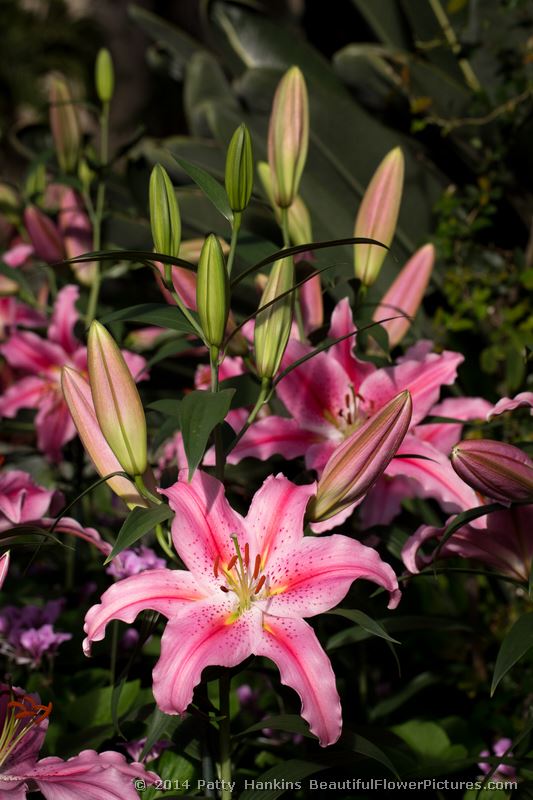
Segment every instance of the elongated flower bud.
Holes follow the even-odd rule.
[[[207,344],[218,349],[223,342],[229,311],[229,299],[230,295],[228,275],[221,246],[215,234],[210,234],[206,239],[202,249],[197,269],[196,302],[201,325]]]
[[[96,416],[104,437],[124,470],[134,476],[143,474],[147,465],[147,436],[145,415],[137,388],[118,346],[105,328],[95,320],[89,330],[87,351],[89,378]]]
[[[373,320],[377,322],[383,319],[403,313],[408,316],[381,323],[387,331],[391,348],[399,343],[411,325],[411,320],[416,314],[422,301],[430,279],[435,259],[435,247],[431,244],[427,244],[418,250],[407,262],[381,300],[373,315]]]
[[[62,239],[53,221],[35,206],[28,206],[24,212],[24,224],[37,256],[47,263],[52,263],[64,259],[64,251]]]
[[[355,222],[354,236],[372,238],[387,246],[391,244],[395,232],[402,194],[404,174],[404,158],[400,147],[395,147],[382,161],[370,181],[363,198]],[[386,254],[385,248],[375,245],[362,245],[354,245],[355,276],[366,286],[372,285],[377,278]]]
[[[271,379],[276,375],[289,339],[292,322],[294,298],[294,293],[292,292],[270,306],[265,311],[258,314],[255,322],[254,341],[256,365],[258,375],[262,378]],[[292,258],[285,258],[275,262],[262,295],[259,309],[293,287],[294,283],[294,266]]]
[[[114,68],[112,58],[108,49],[102,48],[98,53],[95,65],[95,84],[98,97],[102,103],[109,103],[112,98],[114,90]]]
[[[58,221],[67,257],[74,258],[88,252],[92,249],[92,227],[81,198],[72,189],[68,188],[63,192],[60,203],[60,211]],[[98,266],[96,261],[72,263],[72,268],[80,282],[89,287],[94,281]]]
[[[289,207],[297,194],[308,151],[309,125],[308,96],[305,80],[299,68],[294,66],[287,71],[278,85],[274,98],[268,133],[268,160],[272,173],[274,202],[281,208]]]
[[[10,550],[4,552],[0,558],[0,590],[3,585],[9,569],[10,557]]]
[[[151,172],[149,191],[150,219],[154,247],[157,252],[174,257],[178,255],[181,238],[181,222],[178,204],[172,183],[165,169],[160,164],[156,164]]]
[[[64,172],[71,173],[75,171],[80,148],[80,131],[77,113],[66,81],[61,77],[54,77],[51,83],[49,95],[50,109],[50,124],[59,166]]]
[[[253,187],[253,159],[251,138],[247,126],[243,123],[235,130],[229,145],[226,158],[225,173],[225,186],[230,206],[233,212],[240,213],[244,211],[249,203]]]
[[[412,411],[411,397],[409,391],[403,391],[395,397],[347,438],[333,453],[327,463],[318,484],[316,497],[312,499],[307,512],[309,520],[313,522],[321,522],[333,516],[363,497],[382,474],[395,454],[409,428]]]
[[[62,371],[62,378],[61,383],[64,397],[85,450],[91,459],[99,475],[103,477],[123,469],[107,442],[102,432],[97,420],[90,386],[80,373],[66,366]],[[147,507],[148,503],[137,491],[131,481],[121,476],[115,476],[107,481],[108,486],[131,507],[138,506]]]
[[[467,440],[459,442],[453,449],[451,456],[452,466],[461,479],[478,492],[507,505],[513,502],[533,502],[533,460],[525,453],[515,446],[491,440]]]

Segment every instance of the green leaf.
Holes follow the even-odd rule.
[[[502,643],[496,660],[491,688],[491,696],[493,695],[498,685],[502,679],[507,673],[529,650],[533,645],[533,612],[529,612],[518,619],[506,635]]]
[[[400,725],[395,726],[391,729],[410,747],[421,761],[449,761],[463,758],[467,755],[466,750],[462,745],[452,745],[446,732],[441,726],[434,722],[414,720],[410,720]]]
[[[220,386],[221,389],[234,389],[235,391],[231,404],[231,408],[240,408],[254,405],[258,397],[260,389],[260,384],[255,380],[251,374],[247,373],[221,381]]]
[[[92,690],[86,694],[76,698],[76,702],[69,705],[67,709],[67,719],[85,729],[95,726],[111,724],[112,720],[112,698],[114,687],[109,686]],[[140,680],[124,683],[118,704],[117,713],[118,717],[123,717],[133,704],[139,693],[140,687]]]
[[[149,786],[146,792],[142,792],[142,797],[148,800],[156,800],[160,798],[166,800],[172,800],[172,797],[177,797],[183,800],[184,794],[188,797],[191,797],[191,789],[196,795],[196,769],[193,763],[180,753],[169,750],[165,750],[158,761],[157,770],[163,781],[170,781],[172,788],[177,794],[169,795],[169,792],[164,790],[159,791],[153,786]]]
[[[366,757],[378,762],[384,766],[395,776],[399,777],[398,773],[394,766],[386,754],[372,742],[359,734],[349,731],[345,731],[340,740],[340,744],[348,747],[355,752]]]
[[[237,738],[246,737],[250,734],[256,732],[261,731],[265,728],[298,734],[308,738],[314,739],[316,738],[309,730],[307,723],[298,715],[284,714],[286,715],[276,715],[262,719],[261,721],[252,725],[245,730],[237,734]]]
[[[148,404],[147,408],[158,412],[166,416],[176,417],[179,418],[179,403],[175,400],[165,399],[160,400]]]
[[[255,782],[258,786],[263,786],[268,787],[270,781],[272,788],[255,788],[246,790],[240,794],[240,800],[275,800],[287,791],[284,786],[293,782],[300,781],[317,772],[323,770],[325,766],[316,762],[311,762],[295,759],[291,759],[273,767],[258,777]]]
[[[403,689],[399,692],[378,703],[370,710],[369,717],[373,720],[386,716],[402,706],[406,702],[419,692],[431,686],[438,685],[441,681],[438,677],[426,672],[418,675]]]
[[[132,306],[106,314],[99,320],[104,324],[119,321],[126,321],[137,322],[149,325],[154,325],[196,335],[196,331],[178,308],[166,304],[148,303]]]
[[[433,561],[437,559],[442,548],[448,539],[458,530],[463,526],[472,520],[497,511],[504,510],[505,507],[498,503],[493,503],[473,508],[459,514],[446,527],[443,535],[439,542],[434,554]]]
[[[173,512],[167,504],[162,504],[153,508],[143,508],[137,507],[132,510],[124,522],[118,534],[114,547],[104,563],[107,564],[117,555],[150,531],[157,525],[169,519],[173,516]]]
[[[209,437],[215,426],[223,422],[229,410],[235,390],[227,389],[216,393],[198,390],[192,391],[184,397],[180,404],[180,426],[183,438],[183,442],[189,468],[189,482],[192,477],[204,454]]]
[[[397,644],[401,644],[399,641],[391,637],[382,625],[360,610],[338,608],[328,612],[329,614],[343,617],[361,626],[364,630],[373,635],[382,638],[391,643]]]
[[[178,78],[182,78],[189,61],[195,52],[203,49],[202,45],[175,26],[153,13],[137,5],[129,5],[128,14],[143,31],[168,52],[172,54],[174,61],[173,66]]]
[[[201,167],[177,156],[173,156],[179,165],[202,191],[220,213],[232,224],[233,219],[233,213],[229,205],[225,189],[216,179]]]
[[[143,761],[154,745],[158,740],[166,738],[171,739],[175,731],[183,721],[181,717],[177,716],[171,716],[166,714],[156,707],[150,716],[147,722],[146,741],[138,760]]]

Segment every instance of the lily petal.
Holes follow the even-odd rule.
[[[58,293],[56,301],[54,305],[54,309],[48,332],[49,340],[61,346],[66,353],[71,354],[81,346],[81,344],[74,334],[74,326],[79,319],[79,315],[75,304],[79,297],[79,290],[77,286],[73,285],[67,285]]]
[[[495,416],[499,415],[507,411],[511,411],[521,407],[531,407],[531,413],[533,416],[533,392],[523,392],[518,394],[512,399],[507,397],[500,399],[488,414],[486,419],[489,421]]]
[[[158,570],[147,570],[119,581],[107,589],[101,597],[101,603],[91,607],[86,615],[84,629],[87,636],[83,644],[85,654],[90,655],[92,642],[104,639],[107,624],[114,618],[130,624],[142,610],[150,609],[162,614],[168,618],[174,617],[182,605],[201,599],[205,596],[193,575],[187,571],[160,569]]]
[[[254,457],[264,461],[274,455],[279,454],[290,460],[305,454],[309,447],[317,438],[310,431],[303,429],[297,421],[283,417],[272,415],[263,418],[251,425],[242,438],[228,456],[228,463],[235,464],[248,457]],[[205,465],[212,462],[204,461]]]
[[[243,548],[247,538],[241,515],[233,510],[226,499],[222,483],[198,469],[189,484],[186,479],[186,471],[180,472],[180,480],[172,486],[159,492],[168,498],[171,509],[176,512],[172,525],[172,536],[175,548],[189,570],[196,575],[208,580],[210,584],[216,583],[214,565],[218,556],[222,565],[228,562],[235,553],[234,544],[230,536],[236,535]]]
[[[34,373],[42,373],[66,362],[66,354],[58,344],[45,340],[31,332],[17,332],[11,335],[10,339],[0,347],[0,351],[12,367]]]
[[[359,360],[354,356],[353,350],[357,337],[354,335],[332,346],[328,352],[344,369],[355,392],[357,392],[363,380],[376,371],[376,367],[372,363]],[[356,328],[348,298],[342,298],[333,309],[328,337],[335,339],[353,332]]]
[[[490,403],[481,398],[466,398],[448,398],[435,406],[430,411],[430,415],[460,419],[466,421],[474,419],[484,420],[491,407]],[[451,423],[431,423],[417,426],[415,432],[418,438],[428,442],[444,453],[448,454],[453,446],[461,439],[463,425]]]
[[[253,653],[255,640],[259,634],[261,615],[253,611],[242,615],[235,620],[231,617],[236,598],[224,597],[220,591],[221,600],[217,597],[197,603],[172,618],[166,627],[161,642],[161,656],[153,671],[153,692],[158,707],[166,714],[183,714],[192,701],[194,688],[200,681],[203,668],[210,666],[234,667]]]
[[[457,374],[457,368],[465,358],[460,354],[445,350],[442,354],[429,353],[419,360],[402,361],[398,366],[380,369],[365,380],[361,387],[361,394],[364,399],[364,406],[368,413],[372,414],[400,392],[407,389],[411,394],[413,406],[412,425],[419,423],[428,413],[438,399],[441,387],[453,383]]]
[[[264,656],[272,660],[279,669],[282,683],[294,689],[298,694],[302,702],[301,716],[309,723],[311,732],[317,736],[321,745],[325,747],[336,742],[341,734],[342,718],[340,702],[336,687],[334,675],[330,660],[322,648],[311,626],[303,620],[275,618],[267,615],[263,625],[263,633],[255,648],[256,655]]]
[[[309,617],[329,610],[339,603],[347,593],[353,581],[360,578],[372,581],[390,592],[389,608],[395,608],[400,600],[397,577],[390,565],[383,561],[375,550],[345,536],[332,535],[324,538],[305,537],[293,551],[290,563],[278,556],[268,564],[269,590],[273,595],[265,601],[264,610],[270,615],[288,617]]]

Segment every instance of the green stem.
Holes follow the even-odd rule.
[[[234,212],[231,241],[229,255],[228,253],[227,268],[228,276],[231,276],[236,250],[239,231],[240,230],[242,214],[239,212]]]
[[[300,297],[300,291],[295,289],[294,296],[294,308],[295,318],[298,330],[299,338],[302,343],[306,343],[307,339],[304,328]],[[290,240],[288,220],[289,208],[283,208],[280,210],[281,222],[281,227],[283,238],[283,247],[290,247],[291,243]]]
[[[152,493],[146,486],[142,475],[135,475],[134,478],[134,482],[141,495],[145,498],[153,502],[157,505],[159,505],[163,502],[160,497]]]
[[[215,473],[217,478],[222,482],[224,478],[225,458],[220,425],[216,425],[214,431],[215,453]],[[219,391],[219,383],[218,366],[219,350],[215,347],[210,347],[210,354],[211,382],[211,392],[216,393]]]
[[[179,309],[194,329],[199,337],[203,342],[204,338],[203,331],[189,311],[176,291],[172,279],[172,265],[167,263],[164,265],[165,283],[165,287],[169,293],[170,293]]]
[[[93,252],[101,249],[101,234],[102,222],[105,204],[105,197],[106,189],[105,178],[102,174],[108,164],[109,111],[109,101],[102,105],[100,120],[100,172],[96,196],[96,200],[93,218]],[[91,287],[86,316],[86,328],[90,325],[96,315],[101,283],[101,270],[100,263],[96,262],[95,274]]]
[[[161,524],[157,524],[155,528],[156,536],[158,542],[161,548],[165,554],[169,559],[173,561],[178,561],[168,542]]]
[[[225,452],[225,456],[226,458],[238,443],[256,418],[263,405],[268,401],[272,390],[272,383],[271,379],[263,378],[259,395],[256,402],[245,423],[233,441]]]
[[[221,800],[231,800],[231,793],[230,786],[232,774],[230,739],[230,677],[229,672],[225,670],[219,681],[220,714],[222,718],[219,723],[220,741],[220,775],[222,783],[221,796]]]

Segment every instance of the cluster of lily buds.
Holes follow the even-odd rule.
[[[323,522],[364,497],[384,471],[397,451],[409,428],[412,412],[412,403],[409,391],[403,391],[395,397],[347,438],[334,452],[326,464],[318,484],[316,497],[311,500],[307,510],[307,518],[314,523]]]
[[[95,64],[95,85],[98,97],[102,103],[106,104],[110,102],[112,98],[114,90],[114,68],[112,58],[110,52],[106,48],[102,48],[98,53]]]
[[[243,122],[235,131],[228,147],[225,168],[225,186],[230,207],[235,214],[241,214],[247,207],[251,197],[253,186],[253,158],[251,137],[247,127]]]
[[[156,164],[151,173],[149,189],[150,222],[155,251],[173,257],[178,257],[181,239],[181,221],[178,204],[172,183],[166,171],[162,165]]]
[[[196,301],[201,327],[205,338],[206,344],[218,351],[224,339],[228,319],[230,298],[229,281],[223,254],[218,238],[214,234],[210,234],[206,239],[203,245],[198,265],[196,289]]]
[[[507,505],[514,502],[533,502],[533,460],[525,453],[515,446],[492,440],[466,440],[458,443],[452,450],[451,459],[452,465],[457,474],[472,488],[486,496]]]
[[[49,92],[50,112],[50,124],[58,162],[60,167],[64,172],[71,173],[75,171],[79,155],[81,139],[80,127],[76,110],[68,85],[64,78],[58,75],[52,78]]]
[[[374,174],[363,197],[355,222],[354,237],[372,238],[388,247],[391,243],[395,232],[402,194],[404,175],[404,158],[400,148],[396,147],[386,155]],[[386,255],[386,249],[378,245],[359,244],[354,246],[355,276],[367,287],[372,285],[377,278]]]
[[[254,333],[254,343],[257,374],[262,379],[269,381],[276,375],[282,359],[290,336],[293,314],[294,292],[291,292],[272,304],[264,311],[259,312],[256,318]],[[259,304],[259,310],[292,288],[294,284],[294,265],[292,257],[288,257],[275,262],[270,273]]]
[[[383,297],[374,312],[372,319],[376,322],[391,317],[398,316],[380,324],[386,329],[389,339],[389,344],[391,348],[396,346],[402,339],[411,325],[411,321],[420,306],[429,282],[435,261],[435,247],[431,244],[426,244],[418,250],[407,262]]]
[[[274,201],[279,208],[287,208],[291,206],[297,194],[307,155],[309,134],[309,115],[307,90],[305,80],[299,68],[294,66],[287,71],[281,80],[275,93],[269,126],[268,139],[268,161],[271,170]]]

